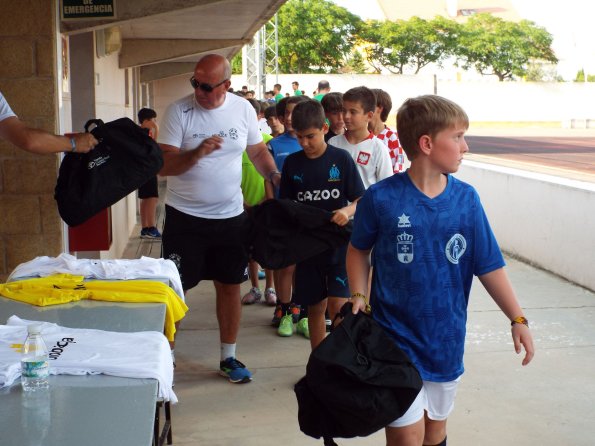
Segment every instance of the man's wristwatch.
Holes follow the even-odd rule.
[[[523,324],[528,327],[529,327],[529,321],[523,316],[519,316],[511,321],[511,326],[513,326],[516,324]]]

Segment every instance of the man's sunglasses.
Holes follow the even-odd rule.
[[[207,83],[202,83],[198,81],[193,77],[190,77],[190,82],[193,88],[195,89],[199,88],[203,91],[207,93],[208,93],[212,92],[215,88],[225,83],[228,79],[225,79],[219,83],[215,85],[211,85]]]

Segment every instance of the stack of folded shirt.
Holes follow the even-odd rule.
[[[178,269],[172,260],[164,259],[157,259],[143,256],[139,259],[79,259],[72,255],[63,253],[56,257],[40,256],[30,261],[18,265],[9,276],[8,281],[31,277],[43,277],[59,273],[64,273],[83,276],[87,279],[112,280],[122,280],[167,278],[175,292],[184,300],[184,295]]]
[[[85,299],[101,301],[145,303],[164,303],[166,308],[164,331],[169,341],[173,341],[176,329],[174,324],[183,318],[188,308],[183,300],[168,286],[161,282],[145,280],[95,281],[84,282],[84,276],[76,276],[68,274],[57,274],[47,277],[26,279],[0,284],[0,296],[33,305],[42,306],[56,305]]]
[[[72,375],[95,374],[103,374],[121,377],[136,378],[151,378],[159,381],[159,396],[173,403],[177,403],[177,398],[172,388],[173,378],[173,364],[169,343],[162,333],[149,331],[132,333],[123,333],[98,330],[66,328],[53,323],[28,321],[12,315],[6,325],[0,325],[0,388],[11,385],[20,375],[20,347],[27,335],[27,325],[34,323],[41,325],[41,333],[50,353],[50,374],[68,374]]]

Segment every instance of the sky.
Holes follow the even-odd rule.
[[[588,74],[595,74],[595,26],[592,21],[595,16],[595,0],[511,0],[521,17],[532,21],[545,28],[553,35],[554,39],[552,46],[559,60],[558,71],[565,79],[573,79],[579,69],[585,67]],[[384,18],[376,0],[331,0],[337,4],[344,7],[364,19],[379,19]]]

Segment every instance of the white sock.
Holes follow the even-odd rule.
[[[235,358],[236,350],[236,344],[231,344],[221,343],[220,349],[221,357],[221,361],[223,361],[228,358],[232,357]]]

